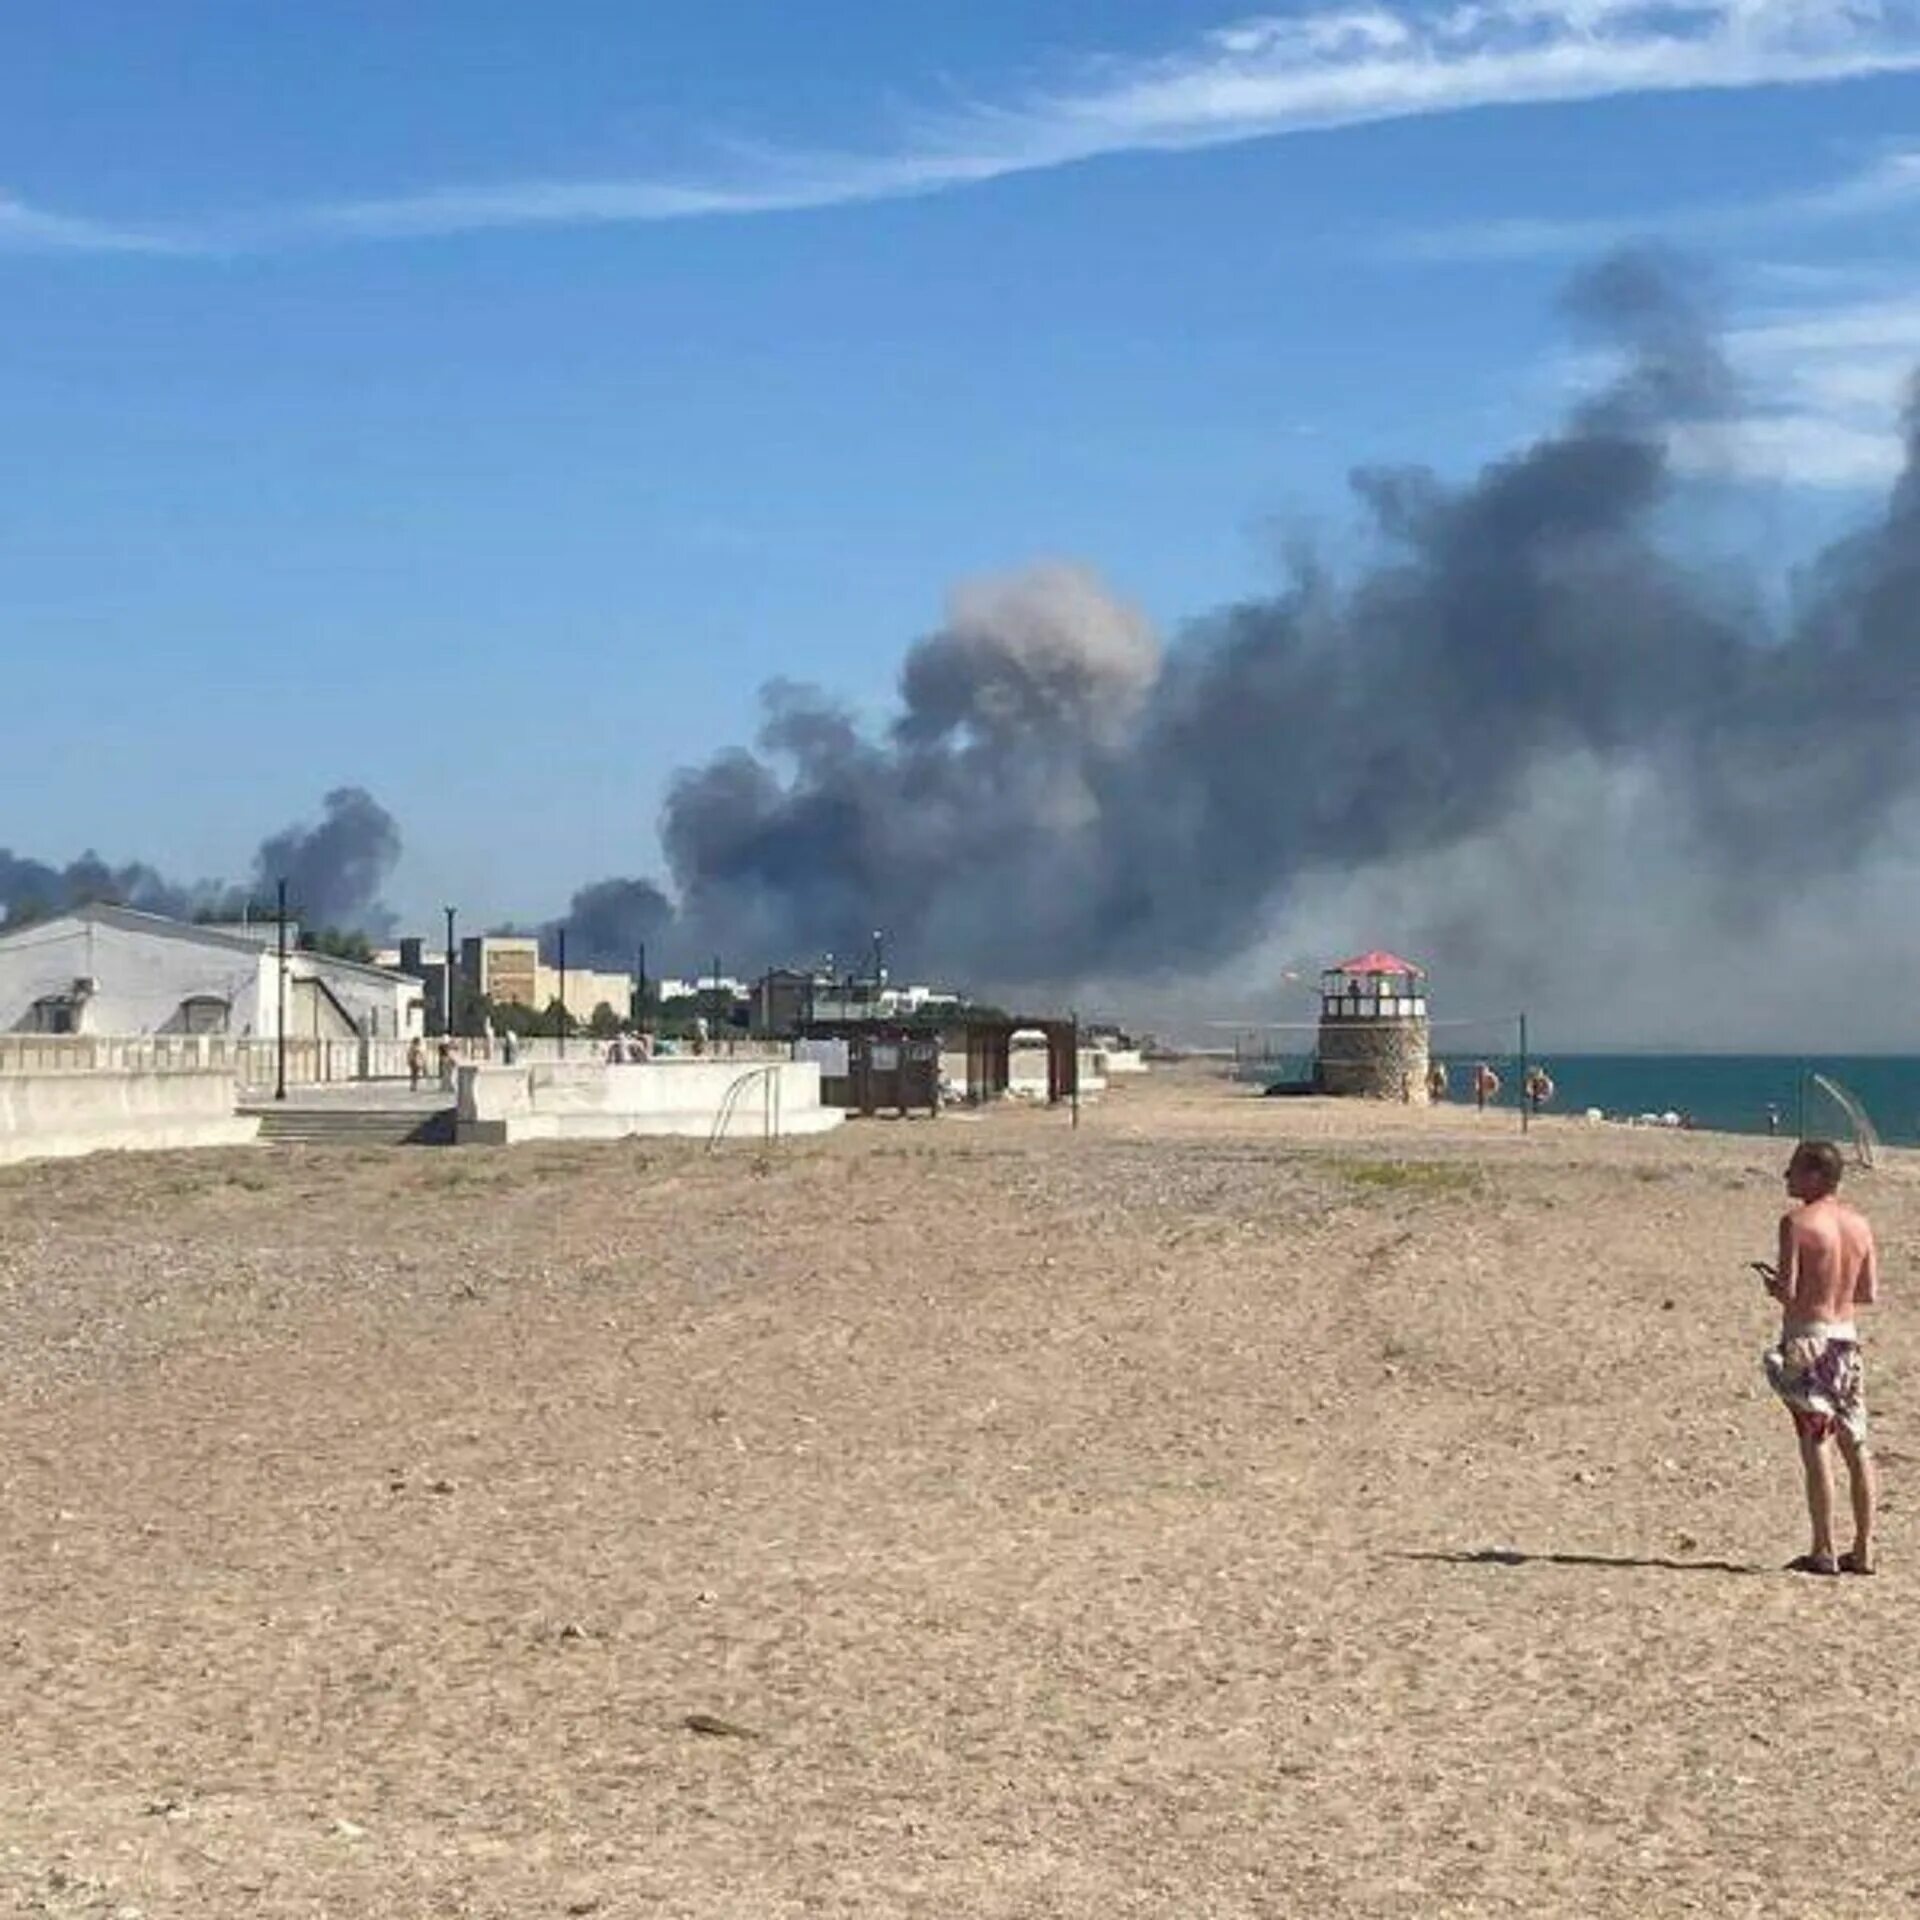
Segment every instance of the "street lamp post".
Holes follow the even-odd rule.
[[[558,1029],[558,1050],[560,1057],[565,1058],[569,1022],[567,996],[567,975],[568,971],[566,930],[563,925],[557,933],[559,986]]]
[[[445,961],[443,983],[443,1032],[449,1039],[455,1035],[455,975],[456,957],[455,934],[455,908],[450,905],[443,908],[445,919]]]
[[[284,876],[277,881],[276,891],[278,931],[277,936],[277,957],[276,1076],[275,1099],[283,1102],[286,1097],[287,1045],[287,1015],[286,1011],[288,954],[287,883]]]

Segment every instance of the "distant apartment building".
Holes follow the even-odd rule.
[[[469,937],[462,942],[460,970],[464,982],[496,1005],[543,1007],[553,995],[540,993],[541,963],[537,938],[517,936]]]
[[[477,993],[493,1006],[516,1006],[543,1012],[562,996],[562,973],[542,959],[537,936],[492,935],[467,937],[460,944],[455,985],[461,995]],[[565,975],[564,1007],[575,1022],[585,1025],[603,1004],[622,1022],[632,1019],[634,981],[625,973],[570,966]],[[396,955],[400,967],[423,982],[428,1032],[439,1032],[445,1000],[445,959],[423,940],[412,938],[402,941]]]
[[[633,979],[627,974],[569,967],[565,976],[564,1006],[575,1021],[586,1022],[602,1004],[623,1022],[631,1019],[633,1008]],[[561,976],[559,970],[542,963],[538,969],[536,989],[538,1005],[544,1007],[561,998]]]

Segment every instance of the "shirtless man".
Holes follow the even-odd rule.
[[[1864,1215],[1837,1198],[1843,1164],[1836,1146],[1810,1140],[1796,1147],[1785,1173],[1787,1193],[1798,1204],[1779,1220],[1777,1265],[1757,1262],[1768,1292],[1782,1304],[1783,1318],[1779,1343],[1764,1356],[1769,1382],[1792,1414],[1800,1446],[1812,1532],[1811,1551],[1789,1564],[1793,1570],[1822,1575],[1874,1572],[1875,1471],[1868,1445],[1864,1372],[1854,1318],[1855,1307],[1875,1303],[1878,1289],[1877,1256],[1872,1231]],[[1833,1538],[1833,1474],[1828,1436],[1836,1438],[1849,1475],[1854,1531],[1852,1550],[1836,1557]]]

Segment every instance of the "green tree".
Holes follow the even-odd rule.
[[[375,951],[364,935],[356,930],[344,930],[329,926],[322,928],[302,931],[298,939],[299,950],[371,965]]]

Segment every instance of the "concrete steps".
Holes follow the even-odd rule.
[[[417,1107],[394,1109],[322,1109],[272,1104],[248,1108],[261,1117],[260,1140],[272,1144],[323,1145],[451,1145],[454,1138],[454,1113],[452,1107],[423,1111]]]

